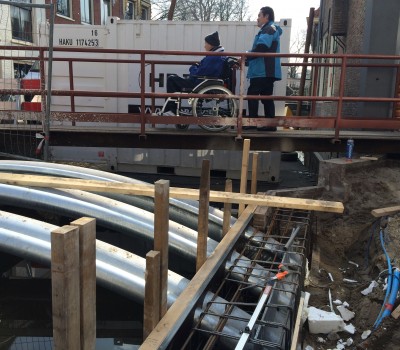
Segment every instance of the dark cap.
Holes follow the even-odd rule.
[[[210,34],[205,37],[205,41],[209,44],[215,47],[215,46],[219,46],[220,44],[219,36],[217,31],[213,32],[215,33]]]

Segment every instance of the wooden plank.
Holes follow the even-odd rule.
[[[168,272],[168,248],[169,216],[169,181],[165,180],[160,180],[155,183],[154,190],[154,204],[155,202],[154,211],[154,250],[160,252],[160,286],[159,290],[160,312],[160,317],[162,317],[167,311]]]
[[[258,161],[258,156],[259,156],[258,152],[254,152],[256,153],[253,153],[252,162],[252,169],[251,188],[251,194],[256,194],[257,192],[257,179]]]
[[[400,306],[399,304],[391,314],[392,317],[396,319],[398,319],[400,315]]]
[[[197,303],[199,298],[205,291],[208,285],[221,265],[228,256],[242,233],[244,228],[247,226],[256,207],[256,206],[249,205],[231,228],[231,229],[218,245],[212,255],[206,261],[174,303],[169,309],[167,313],[161,320],[153,331],[142,344],[139,349],[144,350],[165,349],[175,335],[177,330],[183,323]]]
[[[53,344],[55,350],[74,349],[80,349],[80,303],[79,280],[79,233],[77,227],[69,226],[64,226],[51,231],[51,270],[52,292],[53,332]]]
[[[394,207],[389,207],[377,209],[372,210],[371,213],[374,217],[380,217],[384,216],[393,215],[399,212],[400,210],[400,206],[392,206]]]
[[[209,203],[210,181],[210,162],[207,158],[202,161],[202,166],[200,182],[199,195],[199,204],[198,227],[197,245],[196,268],[196,272],[198,271],[207,259],[207,245],[209,216]]]
[[[144,305],[143,340],[151,333],[158,323],[161,318],[160,313],[160,307],[159,292],[161,288],[160,283],[161,278],[160,273],[161,256],[160,252],[155,251],[151,251],[146,254],[145,290]]]
[[[96,219],[84,217],[70,223],[71,226],[78,227],[79,231],[79,259],[80,265],[79,269],[80,283],[80,320],[81,350],[94,350],[96,346]]]
[[[224,237],[229,230],[232,212],[232,204],[228,203],[224,203],[223,214],[223,222],[222,233],[222,237]],[[227,179],[225,185],[225,191],[228,192],[232,192],[233,187],[231,179]]]
[[[0,183],[4,183],[14,185],[36,187],[44,187],[77,189],[95,192],[102,192],[128,194],[133,195],[154,196],[154,185],[115,183],[102,181],[65,178],[46,176],[0,173]],[[340,202],[295,198],[272,196],[271,195],[228,193],[221,191],[210,191],[210,201],[214,202],[258,205],[283,208],[299,209],[339,213],[343,213],[344,209],[343,204]],[[199,191],[195,189],[172,187],[170,189],[170,198],[198,200],[199,196]]]
[[[297,348],[298,341],[300,330],[302,313],[303,313],[304,302],[304,298],[303,295],[300,299],[297,314],[294,331],[293,333],[291,345],[290,350],[296,350]]]
[[[242,156],[241,177],[240,178],[240,193],[243,194],[247,192],[247,181],[248,167],[249,157],[250,143],[250,139],[244,139],[243,149]],[[239,217],[243,211],[245,207],[244,203],[239,203],[238,213]]]

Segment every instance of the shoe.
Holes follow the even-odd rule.
[[[161,115],[159,116],[176,116],[176,113],[175,113],[171,111],[167,111],[159,114]]]
[[[245,130],[254,130],[257,128],[254,126],[243,126],[242,129]]]
[[[257,127],[257,130],[260,131],[277,131],[277,128],[275,127]]]

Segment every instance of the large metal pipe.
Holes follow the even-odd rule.
[[[95,180],[103,181],[141,184],[145,184],[145,182],[131,178],[99,170],[74,166],[70,165],[29,161],[7,160],[0,160],[0,172],[12,172],[37,174]],[[170,198],[170,219],[174,221],[182,224],[194,230],[197,230],[198,220],[198,202],[189,200],[181,200]],[[103,195],[148,211],[153,212],[154,208],[154,202],[152,198],[140,196],[130,196],[108,193]],[[223,212],[210,206],[209,209],[209,236],[217,241],[221,240],[222,234]],[[244,234],[248,237],[254,234],[257,230],[249,226]],[[236,222],[236,218],[231,217],[231,226]]]
[[[96,239],[96,277],[98,282],[105,287],[140,303],[144,300],[145,283],[144,276],[146,263],[144,259],[129,252]],[[14,214],[0,211],[0,251],[11,253],[20,257],[48,265],[51,263],[51,251],[50,234],[57,226]],[[168,275],[168,308],[172,305],[190,281],[169,270]],[[250,316],[241,309],[235,307],[233,312],[238,319],[229,320],[224,330],[227,335],[237,337],[245,323],[239,319],[246,319]],[[211,331],[218,320],[218,316],[207,315],[202,322],[202,327]],[[214,295],[208,291],[200,308],[195,311],[195,318],[199,317]],[[214,305],[210,311],[219,314],[223,313],[225,300],[221,298],[216,299],[222,303]],[[234,340],[224,336],[223,343],[228,348],[232,348]]]
[[[0,199],[7,204],[14,206],[46,211],[75,218],[86,216],[96,218],[99,224],[105,227],[132,237],[140,237],[150,242],[154,236],[154,214],[121,202],[83,191],[73,190],[41,189],[35,189],[4,184],[0,184]],[[169,245],[176,254],[188,260],[195,261],[197,253],[197,232],[177,223],[169,221]],[[232,276],[241,281],[247,274],[247,269],[251,267],[251,261],[233,251],[225,265],[225,269],[232,269]],[[259,285],[263,285],[262,281],[270,275],[262,268],[254,265],[254,271],[248,282],[254,284],[254,292],[259,293]],[[211,255],[219,243],[208,237],[207,244],[207,256]],[[240,266],[235,262],[240,256]]]

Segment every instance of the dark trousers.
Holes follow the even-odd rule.
[[[177,75],[170,75],[167,80],[167,93],[171,93],[180,92],[185,88],[192,89],[196,86],[195,82],[191,79],[189,79],[183,78]],[[165,111],[171,111],[175,113],[176,113],[176,103],[169,101],[165,109]]]
[[[260,78],[250,78],[250,84],[248,88],[247,95],[255,95],[268,96],[273,95],[274,83],[275,79],[273,78],[260,77]],[[264,107],[264,114],[266,118],[275,118],[275,106],[273,100],[262,100]],[[252,117],[254,118],[258,117],[259,100],[248,100],[248,105],[249,113],[248,117]]]

